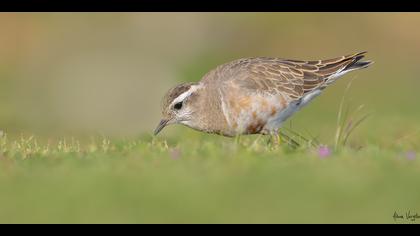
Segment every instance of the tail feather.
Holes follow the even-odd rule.
[[[342,69],[335,73],[327,77],[325,81],[325,85],[323,86],[328,86],[334,82],[339,78],[345,74],[351,71],[365,68],[372,64],[374,62],[372,61],[361,61],[365,56],[366,51],[352,55],[346,56],[345,56],[343,60],[338,63],[346,63],[346,64],[343,69]]]
[[[364,55],[366,52],[367,51],[356,54],[352,59],[352,62],[347,65],[344,69],[343,71],[350,71],[358,69],[362,69],[367,67],[373,63],[373,61],[361,61],[361,59],[363,59],[365,55]]]

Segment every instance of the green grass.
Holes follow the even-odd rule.
[[[158,138],[147,134],[138,138],[112,139],[102,136],[70,138],[35,137],[27,134],[9,136],[0,131],[0,223],[416,223],[420,221],[394,220],[393,216],[396,211],[400,215],[420,213],[420,190],[419,186],[420,168],[419,151],[420,129],[415,109],[408,113],[399,113],[392,111],[392,116],[382,111],[376,113],[347,99],[351,81],[344,92],[337,111],[328,107],[322,97],[313,105],[295,115],[292,121],[285,123],[282,131],[301,146],[289,145],[285,138],[279,147],[269,141],[269,137],[255,135],[230,138],[200,133],[180,126],[168,127]],[[326,156],[320,154],[321,146],[332,152]]]
[[[394,223],[393,214],[420,213],[420,125],[418,60],[420,51],[419,13],[346,14],[319,13],[175,14],[160,14],[106,14],[87,16],[50,14],[22,15],[8,14],[0,23],[4,39],[0,45],[1,56],[0,65],[0,223],[273,223]],[[156,139],[148,134],[138,137],[117,138],[153,130],[159,118],[159,102],[167,88],[179,82],[196,81],[217,65],[243,57],[268,56],[307,60],[325,59],[368,49],[367,59],[376,62],[367,69],[347,75],[338,81],[286,123],[282,131],[301,144],[296,150],[285,144],[276,148],[267,143],[268,137],[251,136],[234,139],[199,133],[180,126],[167,127]],[[326,145],[332,153],[321,159],[317,149]],[[405,219],[395,223],[412,223]],[[7,137],[1,134],[1,129],[7,131]]]
[[[320,158],[315,147],[303,147],[292,149],[286,145],[274,147],[267,143],[267,137],[250,136],[242,137],[238,140],[203,134],[180,127],[181,134],[156,138],[146,136],[128,140],[109,140],[105,138],[95,138],[89,141],[79,142],[73,139],[53,141],[37,141],[35,137],[8,138],[4,135],[0,140],[0,223],[204,223],[345,223],[394,223],[393,215],[395,211],[402,215],[408,210],[420,212],[419,159],[408,159],[398,146],[385,149],[373,144],[367,145],[357,149],[345,146],[335,151],[328,157]],[[399,219],[398,223],[410,223]]]

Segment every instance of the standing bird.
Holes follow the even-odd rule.
[[[163,99],[162,118],[154,133],[156,135],[166,126],[172,124],[182,124],[197,130],[209,133],[214,133],[230,137],[245,134],[268,134],[277,136],[282,123],[320,94],[324,89],[348,72],[368,67],[373,62],[361,60],[366,52],[361,52],[355,54],[327,60],[309,61],[290,60],[277,58],[259,57],[239,59],[219,66],[206,74],[199,82],[191,83],[182,83],[169,90]]]

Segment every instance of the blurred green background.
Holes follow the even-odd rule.
[[[401,133],[412,132],[419,129],[420,110],[418,104],[420,96],[417,91],[420,84],[418,72],[420,49],[420,14],[416,13],[1,13],[0,18],[0,110],[0,128],[10,134],[29,133],[40,135],[79,135],[98,133],[109,136],[126,137],[152,132],[160,117],[160,100],[168,88],[182,81],[197,81],[209,70],[218,65],[237,58],[253,56],[268,56],[307,60],[330,58],[365,50],[369,51],[367,58],[376,61],[369,69],[348,74],[306,108],[297,114],[293,120],[295,127],[302,127],[328,140],[335,127],[336,113],[344,88],[351,79],[355,77],[349,96],[352,105],[365,104],[366,110],[374,113],[367,121],[356,135],[361,135],[365,138],[383,136],[397,136]],[[184,127],[168,127],[163,135],[169,135]]]

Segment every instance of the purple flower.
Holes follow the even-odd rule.
[[[409,160],[414,160],[416,156],[416,155],[415,151],[409,151],[405,153],[405,157]]]
[[[331,150],[326,146],[320,146],[318,149],[318,156],[321,158],[325,158],[331,155]]]
[[[181,150],[177,148],[175,148],[169,151],[171,152],[169,153],[171,158],[175,160],[180,158],[181,156]]]

